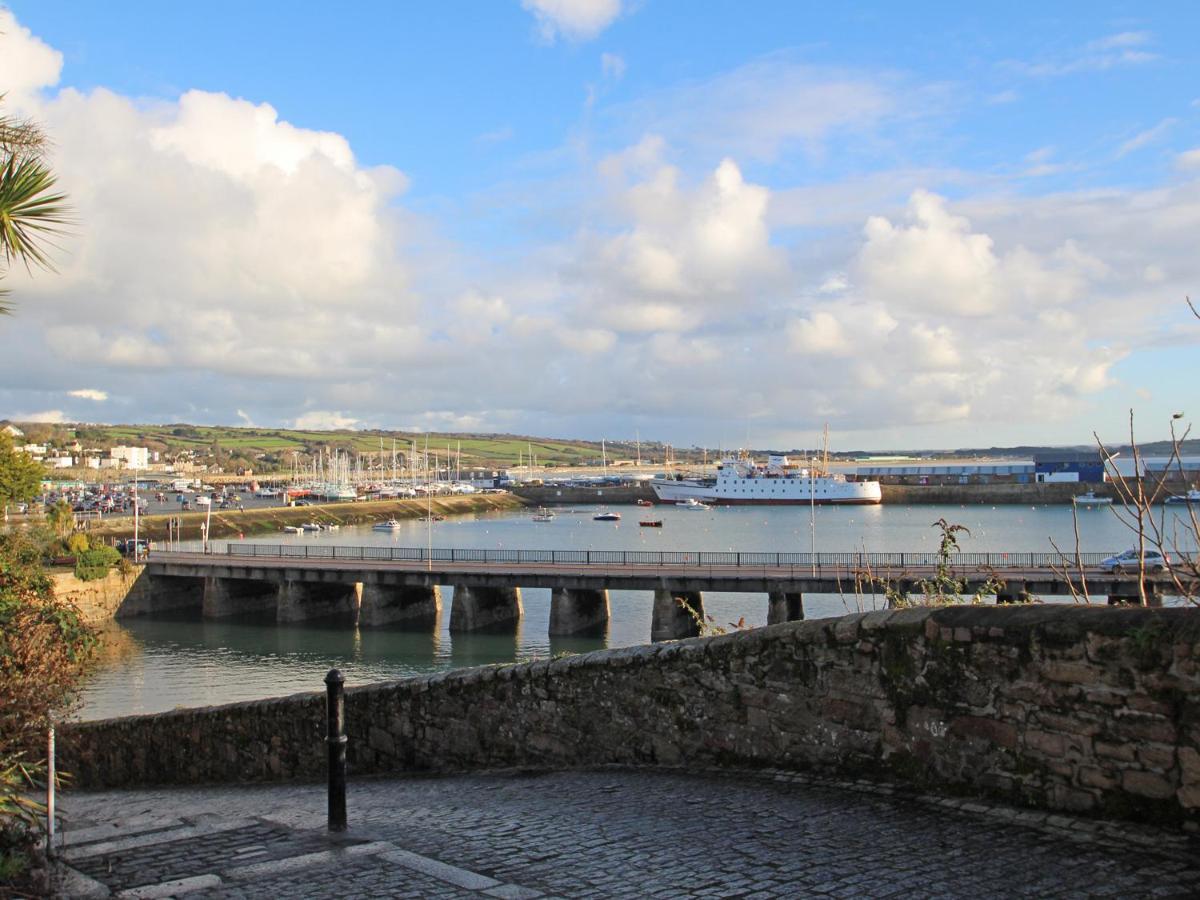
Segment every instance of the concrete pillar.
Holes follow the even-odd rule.
[[[655,591],[652,617],[651,640],[655,642],[699,636],[701,627],[691,612],[684,608],[679,601],[686,602],[693,612],[703,619],[704,614],[702,596],[701,592],[681,591],[660,588]]]
[[[1108,600],[1108,605],[1140,605],[1141,601],[1136,580],[1126,582],[1115,582],[1110,589]],[[1158,584],[1147,581],[1145,585],[1146,602],[1149,607],[1162,607],[1162,591]]]
[[[523,612],[519,587],[470,587],[455,584],[450,619],[450,632],[490,631],[499,632],[515,631],[519,625]]]
[[[996,604],[1029,603],[1030,599],[1025,582],[1017,581],[1007,581],[1004,586],[997,591],[996,598]]]
[[[278,600],[278,587],[274,582],[209,576],[204,579],[202,614],[204,618],[225,618],[243,616],[258,616],[275,612]]]
[[[352,583],[330,582],[308,582],[296,580],[287,580],[279,587],[276,621],[281,622],[292,622],[318,620],[338,620],[352,622],[357,621],[359,602],[358,584]]]
[[[440,622],[442,607],[440,586],[388,586],[364,582],[361,586],[361,604],[359,614],[359,624],[364,627],[391,626],[414,630],[436,630]]]
[[[804,620],[804,614],[802,593],[798,592],[770,591],[768,595],[768,615],[767,624],[772,625],[786,622]]]
[[[175,576],[156,576],[143,571],[113,614],[115,618],[135,617],[186,610],[202,612],[206,581],[205,577]]]
[[[554,588],[552,592],[549,626],[549,636],[602,635],[607,629],[610,617],[610,604],[607,590]]]

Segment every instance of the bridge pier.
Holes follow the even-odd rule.
[[[514,631],[518,628],[523,612],[520,587],[473,587],[457,584],[454,588],[449,628],[451,632],[493,631],[500,632]]]
[[[1138,584],[1136,580],[1114,582],[1108,596],[1108,605],[1141,605],[1141,599],[1138,589]],[[1160,587],[1156,582],[1146,581],[1145,586],[1146,602],[1149,607],[1162,607],[1162,592]]]
[[[1022,581],[1007,581],[1004,586],[997,591],[996,598],[996,604],[1026,603],[1031,602],[1026,583]]]
[[[608,591],[591,589],[571,589],[559,587],[552,589],[549,628],[549,636],[603,635],[607,629],[610,618],[610,607]]]
[[[442,607],[440,586],[387,586],[364,582],[361,586],[361,605],[359,609],[359,625],[364,626],[378,626],[391,625],[413,630],[425,630],[436,629],[441,619]]]
[[[685,603],[702,619],[704,615],[702,593],[697,591],[681,591],[664,588],[657,588],[654,595],[651,632],[651,640],[655,642],[699,636],[701,627],[693,615],[681,605],[681,601]]]
[[[768,613],[767,624],[772,625],[786,622],[803,620],[805,618],[802,592],[771,591],[768,595]]]
[[[203,618],[228,618],[242,616],[258,616],[275,613],[278,601],[279,587],[274,582],[213,576],[206,576],[204,580],[203,596],[201,605]]]
[[[329,582],[308,582],[296,580],[287,580],[279,587],[276,620],[280,622],[293,622],[323,619],[330,620],[357,621],[359,602],[358,585],[353,583]]]

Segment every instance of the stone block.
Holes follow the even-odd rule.
[[[961,716],[950,721],[949,733],[961,737],[982,739],[1006,749],[1015,749],[1018,741],[1018,732],[1013,724],[986,717],[972,716]]]
[[[1081,784],[1085,786],[1104,790],[1108,790],[1116,786],[1117,782],[1115,777],[1105,770],[1091,767],[1081,767],[1078,771],[1078,777]]]
[[[1200,810],[1200,786],[1187,786],[1179,790],[1176,795],[1180,803],[1185,809],[1194,810]]]
[[[389,732],[376,726],[371,726],[369,733],[368,743],[371,748],[379,752],[391,755],[395,755],[395,746],[393,737]]]
[[[1135,757],[1135,752],[1133,746],[1129,744],[1111,744],[1105,740],[1097,740],[1094,748],[1096,755],[1123,762],[1133,762]]]
[[[1098,671],[1095,667],[1086,663],[1055,661],[1042,662],[1040,670],[1042,676],[1051,681],[1072,684],[1094,684],[1097,680]]]
[[[1175,750],[1173,746],[1157,744],[1142,744],[1137,747],[1137,759],[1147,768],[1159,771],[1165,771],[1175,766],[1176,756]]]
[[[1024,737],[1024,743],[1027,749],[1041,753],[1051,757],[1058,758],[1063,755],[1067,747],[1067,742],[1063,735],[1036,730],[1026,730]]]
[[[1159,774],[1134,770],[1127,770],[1122,773],[1122,788],[1126,791],[1136,795],[1153,799],[1166,799],[1172,796],[1176,790],[1174,785],[1165,777]]]
[[[1179,747],[1177,752],[1183,785],[1200,785],[1200,751],[1191,747]]]

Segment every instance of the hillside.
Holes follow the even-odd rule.
[[[260,471],[291,468],[294,460],[302,463],[323,452],[336,450],[353,454],[367,454],[390,465],[394,445],[400,463],[413,448],[419,455],[427,449],[443,461],[449,453],[460,459],[462,467],[499,468],[526,464],[531,453],[537,465],[563,466],[600,465],[603,456],[600,442],[552,439],[522,435],[451,433],[421,433],[379,430],[343,430],[327,431],[177,424],[157,425],[44,425],[20,423],[27,440],[65,446],[74,437],[86,448],[108,448],[121,444],[147,447],[171,458],[190,452],[198,461],[214,458],[226,468],[244,466]],[[606,444],[608,462],[634,458],[638,452],[632,441]],[[648,442],[642,444],[643,461],[663,461],[665,446]]]

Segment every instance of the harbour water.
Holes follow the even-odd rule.
[[[325,672],[336,665],[353,685],[464,666],[529,659],[648,642],[651,620],[649,592],[611,591],[612,621],[606,639],[549,639],[550,590],[523,590],[524,619],[516,635],[451,635],[447,629],[452,591],[443,588],[443,619],[438,629],[425,633],[307,624],[282,625],[183,618],[125,619],[108,627],[108,653],[85,687],[80,716],[89,719],[161,711],[320,690]],[[321,534],[256,537],[258,544],[317,542],[328,544],[487,549],[590,549],[748,551],[936,551],[941,532],[932,524],[941,518],[970,529],[959,536],[963,551],[1053,552],[1052,539],[1067,554],[1076,548],[1071,507],[883,506],[838,507],[730,507],[698,512],[670,507],[620,507],[620,523],[592,521],[598,507],[558,510],[552,522],[533,522],[530,511],[470,515],[437,522],[407,521],[392,533],[373,532],[368,526]],[[1135,539],[1110,508],[1078,512],[1080,550],[1114,552],[1127,548]],[[766,624],[766,598],[758,594],[705,594],[705,611],[723,626],[743,620],[747,626]],[[817,618],[882,607],[881,596],[806,595],[806,616]],[[663,528],[639,528],[641,518],[664,520]],[[1165,510],[1168,520],[1187,511]]]

